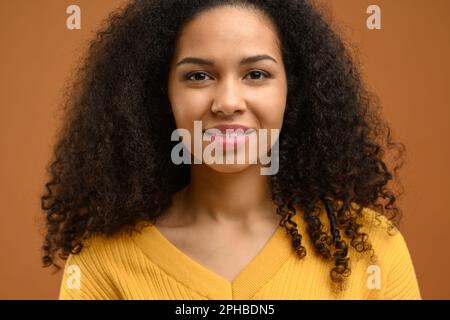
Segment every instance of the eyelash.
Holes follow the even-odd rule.
[[[200,72],[198,71],[196,72],[192,72],[186,75],[185,78],[188,81],[196,81],[194,82],[203,81],[201,80],[190,80],[191,77],[198,74],[202,74],[206,75],[208,74],[204,72]],[[254,72],[259,73],[260,73],[266,77],[267,80],[273,76],[269,73],[264,71],[258,70],[253,70],[249,72],[249,74]],[[253,79],[257,81],[260,80],[264,80],[262,79]]]

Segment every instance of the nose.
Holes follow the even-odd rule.
[[[230,79],[221,83],[217,88],[216,98],[210,110],[214,113],[225,115],[231,115],[237,112],[245,110],[246,108],[243,97],[241,85],[238,80]]]

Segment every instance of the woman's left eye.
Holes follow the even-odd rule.
[[[257,76],[260,75],[261,75],[266,78],[270,78],[270,74],[266,73],[268,72],[259,71],[255,70],[256,71],[252,71],[248,74],[250,75],[251,74],[256,75],[258,79],[255,80],[260,80],[261,78]]]

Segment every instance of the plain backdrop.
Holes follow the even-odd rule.
[[[449,75],[450,39],[450,1],[446,0],[372,0],[319,0],[345,40],[352,45],[359,58],[365,82],[380,98],[384,115],[394,130],[394,137],[407,146],[407,161],[400,174],[406,192],[399,202],[404,214],[401,226],[413,260],[422,294],[425,299],[450,299],[450,254],[447,246],[450,242],[450,205],[449,201],[450,179],[449,163],[450,111]],[[40,209],[40,197],[45,189],[47,177],[44,169],[49,160],[60,119],[56,111],[61,100],[61,89],[86,47],[87,42],[111,11],[126,2],[117,0],[32,0],[0,0],[0,197],[1,201],[0,226],[0,299],[57,299],[62,273],[52,274],[52,269],[41,268],[40,255],[42,236],[36,219],[43,214]],[[367,7],[373,3],[382,9],[382,30],[370,30],[366,27]],[[66,9],[71,3],[81,7],[81,30],[67,30],[66,25]]]

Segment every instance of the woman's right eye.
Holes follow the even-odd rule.
[[[186,79],[192,81],[198,81],[207,80],[205,79],[200,77],[205,77],[203,76],[209,77],[206,73],[200,72],[193,72],[195,73],[191,73],[187,75],[186,74]],[[197,77],[193,79],[192,79],[193,77]]]

